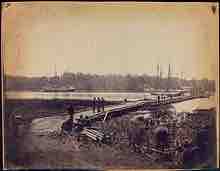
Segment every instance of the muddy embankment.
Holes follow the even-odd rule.
[[[23,162],[26,162],[29,158],[22,152],[20,147],[26,144],[24,136],[25,137],[29,129],[31,123],[33,119],[51,116],[63,116],[67,114],[67,109],[69,105],[74,106],[76,112],[84,111],[92,109],[92,100],[84,100],[76,99],[72,100],[54,99],[50,100],[30,99],[23,100],[11,99],[5,99],[4,102],[4,151],[6,164],[8,167],[8,162],[20,165],[23,165]],[[18,134],[17,130],[17,125],[15,121],[15,116],[20,115],[24,123],[23,125],[22,134]],[[117,101],[106,101],[105,104],[106,106],[118,104],[121,102]]]
[[[18,142],[17,151],[17,157],[13,163],[16,163],[16,167],[30,168],[34,169],[39,168],[73,168],[106,169],[112,169],[116,168],[127,169],[127,168],[134,169],[140,169],[183,168],[187,167],[182,162],[182,152],[174,153],[169,160],[166,160],[157,153],[146,151],[144,147],[148,147],[156,148],[157,144],[155,140],[155,126],[145,129],[145,125],[143,121],[133,122],[133,117],[137,114],[133,113],[125,113],[120,117],[116,117],[105,122],[99,121],[92,124],[107,135],[111,135],[111,144],[98,143],[86,137],[82,138],[78,143],[74,137],[70,138],[60,136],[59,132],[52,132],[48,134],[34,134],[30,133],[21,138],[17,138]],[[190,167],[202,168],[205,167],[214,167],[215,156],[213,146],[215,138],[210,135],[214,131],[209,128],[208,133],[209,137],[207,141],[208,145],[208,149],[205,155],[207,159],[198,161]],[[191,131],[194,123],[190,122],[181,128]],[[150,159],[146,154],[152,156],[155,160]],[[13,167],[11,163],[7,163],[9,168]],[[198,142],[194,141],[193,145],[199,145]],[[200,121],[196,120],[196,125],[199,125]],[[189,136],[196,139],[197,138],[190,134]],[[179,132],[180,126],[175,131]],[[194,131],[198,132],[199,130],[195,129]],[[172,138],[176,137],[169,137]]]
[[[28,128],[29,124],[25,124],[27,132],[22,135],[17,135],[13,125],[10,125],[10,122],[6,122],[5,126],[7,126],[5,140],[5,147],[6,151],[5,155],[6,159],[6,166],[9,168],[30,168],[34,169],[39,168],[96,168],[100,169],[125,168],[135,169],[146,168],[150,169],[153,168],[182,168],[185,166],[181,163],[177,162],[178,157],[181,161],[182,151],[168,161],[160,159],[162,158],[155,153],[149,154],[158,159],[152,161],[141,152],[142,147],[151,146],[155,147],[155,126],[146,130],[142,121],[136,123],[130,122],[133,115],[132,113],[125,113],[120,117],[114,118],[105,122],[96,122],[93,126],[98,127],[100,131],[112,136],[112,142],[110,145],[97,143],[88,139],[81,140],[79,143],[74,138],[70,139],[60,136],[59,132],[46,135],[39,135],[28,132]],[[70,100],[59,100],[51,101],[40,100],[28,101],[11,101],[7,103],[6,109],[7,111],[6,116],[11,116],[9,114],[24,114],[23,116],[30,119],[52,115],[65,115],[67,106],[71,104],[74,105],[77,111],[90,109],[91,102],[82,102]],[[215,166],[214,162],[216,159],[215,148],[216,139],[214,125],[212,125],[210,129],[207,130],[209,135],[207,142],[203,137],[202,140],[197,142],[197,138],[193,136],[195,140],[193,144],[198,146],[200,142],[206,141],[208,145],[208,149],[205,155],[208,159],[199,161],[197,166],[190,166],[195,168],[211,167]],[[204,120],[201,118],[189,123],[181,124],[186,126],[180,127],[191,132],[195,132],[195,136],[200,129],[201,124]],[[197,124],[199,128],[194,128]],[[187,136],[190,138],[191,134]],[[109,103],[109,105],[114,103]]]

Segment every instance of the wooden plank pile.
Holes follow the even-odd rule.
[[[110,137],[99,131],[95,129],[91,128],[84,128],[82,132],[81,131],[81,135],[84,135],[88,137],[97,142],[108,143],[110,142],[111,137]]]

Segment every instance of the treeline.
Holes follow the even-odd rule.
[[[174,77],[170,78],[170,81],[166,78],[159,78],[155,76],[150,76],[145,74],[141,75],[120,75],[116,74],[102,75],[91,74],[75,73],[65,73],[58,77],[33,77],[13,76],[7,75],[4,77],[5,87],[6,90],[12,90],[21,91],[25,90],[38,91],[45,87],[52,87],[50,86],[63,87],[72,86],[79,90],[96,91],[94,90],[117,91],[131,91],[140,92],[150,88],[167,89],[168,87],[171,89],[178,89],[184,86],[188,86],[193,87],[200,88],[207,91],[215,91],[215,81],[206,79],[198,80],[189,80],[181,79]]]

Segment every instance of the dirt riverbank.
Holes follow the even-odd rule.
[[[118,168],[127,169],[125,168],[134,169],[148,169],[155,168],[153,169],[166,168],[182,168],[183,166],[175,161],[175,159],[170,161],[153,161],[134,150],[133,146],[131,144],[136,137],[140,138],[138,141],[143,142],[142,146],[146,144],[148,139],[153,144],[154,136],[153,130],[144,130],[144,139],[137,135],[144,125],[140,123],[136,124],[132,124],[130,120],[135,113],[118,117],[104,123],[100,122],[97,122],[93,125],[97,127],[102,131],[108,133],[113,133],[114,140],[112,144],[108,145],[104,144],[100,144],[90,140],[77,142],[74,138],[62,137],[59,134],[59,130],[55,130],[51,132],[33,132],[33,123],[31,122],[25,125],[23,134],[16,137],[12,136],[11,129],[7,129],[6,148],[6,168],[29,168],[33,169],[44,168],[77,168],[84,169],[82,168],[97,169],[111,169]],[[47,113],[52,113],[50,116],[57,114],[51,118],[56,117],[65,119],[66,108],[66,104],[59,102],[60,103],[44,101],[33,101],[32,103],[25,101],[16,103],[12,101],[6,105],[8,105],[7,112],[19,114],[24,113],[24,117],[31,120],[35,118],[48,116]],[[199,167],[214,167],[213,161],[215,160],[215,155],[207,154],[208,158],[205,162],[199,163]],[[77,110],[83,110],[90,109],[89,105],[86,106],[76,105]],[[211,139],[210,144],[214,143],[215,139]],[[15,110],[17,106],[22,108],[18,110]]]

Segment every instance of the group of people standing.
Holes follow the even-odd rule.
[[[97,113],[98,112],[104,111],[105,101],[103,97],[99,98],[101,97],[94,97],[93,100],[93,113],[95,113],[97,109]]]
[[[74,119],[75,109],[74,111],[74,106],[70,105],[67,109],[69,115],[69,119],[63,122],[63,123],[61,127],[61,133],[68,134],[72,136],[74,135],[74,136],[78,137],[79,133],[83,128],[83,127],[87,126],[87,127],[91,126],[91,124],[89,120],[88,116],[83,117],[83,114],[82,116],[81,114],[79,118]]]
[[[70,105],[67,109],[69,116],[70,116],[68,120],[66,120],[62,125],[61,129],[62,133],[63,131],[67,133],[72,134],[73,132],[73,127],[81,128],[85,125],[90,125],[88,118],[88,116],[87,116],[84,118],[81,114],[80,118],[76,119],[77,122],[74,123],[74,118],[75,110],[73,105]],[[92,105],[93,109],[93,113],[98,112],[104,111],[105,101],[103,97],[94,97],[93,100]]]
[[[159,103],[164,103],[167,97],[162,95],[162,96],[157,96],[157,102],[159,104]],[[172,96],[171,96],[172,97]],[[171,99],[172,99],[172,98]]]

